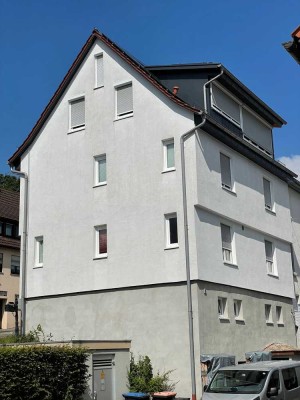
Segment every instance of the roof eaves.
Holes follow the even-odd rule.
[[[80,66],[95,40],[99,39],[126,61],[138,72],[142,75],[158,89],[176,104],[192,112],[202,113],[202,110],[195,108],[174,95],[170,90],[165,87],[148,71],[145,68],[141,63],[131,57],[115,43],[111,41],[108,37],[101,33],[95,28],[92,33],[84,45],[54,94],[30,133],[22,144],[8,160],[9,165],[14,166],[18,166],[20,158],[24,151],[29,147],[36,137],[49,116],[55,107],[63,93]]]

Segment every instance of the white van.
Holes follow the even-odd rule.
[[[206,387],[202,397],[203,400],[300,400],[300,362],[292,361],[261,361],[263,362],[252,363],[220,368],[216,373],[208,386]]]

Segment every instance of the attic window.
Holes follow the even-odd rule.
[[[130,83],[117,87],[116,88],[116,118],[120,118],[128,116],[133,115],[133,98],[132,83]]]
[[[240,127],[241,125],[240,108],[240,104],[234,100],[232,96],[215,84],[211,85],[211,105],[213,109],[221,114],[232,122],[236,125]]]
[[[73,130],[81,129],[85,127],[85,99],[86,98],[82,97],[70,101],[70,131],[75,131]]]

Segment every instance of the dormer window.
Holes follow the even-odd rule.
[[[236,101],[234,99],[230,94],[215,84],[211,85],[211,105],[213,109],[221,114],[232,122],[236,125],[240,127],[241,125],[241,119],[240,104]]]

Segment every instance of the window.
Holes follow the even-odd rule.
[[[234,315],[236,320],[242,320],[243,318],[242,305],[242,301],[240,300],[234,299],[234,304],[233,302],[234,308]]]
[[[107,256],[107,225],[100,225],[102,226],[96,226],[95,229],[96,236],[95,234],[96,239],[95,248],[95,257],[98,258],[106,258]]]
[[[265,240],[265,248],[266,262],[267,270],[268,274],[276,275],[277,272],[275,267],[274,258],[274,252],[273,243],[267,240]]]
[[[3,233],[3,229],[4,225],[3,222],[0,221],[0,235],[4,234]]]
[[[170,140],[163,141],[164,159],[164,171],[166,171],[175,170],[175,166],[174,147],[174,139],[170,139]]]
[[[85,98],[83,97],[78,99],[70,101],[70,130],[76,130],[85,126]]]
[[[13,236],[13,224],[6,223],[5,226],[5,235],[8,236]]]
[[[284,382],[285,388],[288,390],[290,390],[294,389],[298,387],[298,383],[297,376],[295,368],[288,368],[282,370],[282,374]]]
[[[233,263],[232,248],[232,241],[231,230],[230,226],[224,225],[226,224],[221,224],[221,230],[222,246],[223,260],[224,262]]]
[[[128,84],[123,85],[116,88],[116,117],[119,118],[131,115],[133,114],[133,98],[132,83],[128,83]]]
[[[232,96],[231,96],[224,90],[219,87],[214,83],[211,87],[211,104],[213,109],[221,114],[232,122],[238,126],[240,126],[240,104],[234,100]]]
[[[263,186],[264,194],[265,208],[272,211],[273,210],[273,206],[271,194],[271,185],[270,181],[264,178],[263,179]]]
[[[269,324],[273,324],[272,312],[272,308],[271,305],[267,304],[265,306],[265,315],[266,323]]]
[[[232,190],[231,172],[230,159],[229,157],[221,153],[220,154],[220,159],[221,175],[222,187],[226,188],[227,189]]]
[[[11,274],[14,275],[19,275],[20,273],[20,256],[11,256]]]
[[[267,391],[267,395],[269,398],[268,393],[270,393],[271,388],[276,388],[279,392],[280,388],[280,384],[279,371],[277,370],[273,372],[270,378]]]
[[[43,236],[41,236],[35,238],[35,266],[38,267],[42,267],[43,265],[43,257],[44,247],[43,240]]]
[[[94,157],[95,162],[95,166],[94,175],[95,179],[94,182],[95,186],[99,186],[104,185],[107,183],[107,179],[106,162],[106,156],[104,153],[103,155]]]
[[[218,312],[219,318],[228,318],[227,307],[227,298],[222,297],[218,297]]]
[[[177,215],[178,214],[174,213],[165,216],[166,226],[166,247],[169,248],[173,248],[178,247],[178,236],[177,219]]]
[[[95,55],[95,86],[96,88],[100,87],[104,85],[104,78],[103,59],[103,54],[97,54],[99,55]]]
[[[276,306],[276,320],[278,325],[283,325],[283,321],[282,308],[281,306]]]
[[[3,267],[3,253],[0,253],[0,273],[2,273]]]

